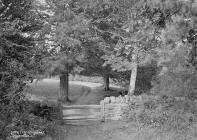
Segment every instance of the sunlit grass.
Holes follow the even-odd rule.
[[[30,93],[37,96],[45,97],[49,99],[58,99],[59,89],[59,80],[57,79],[44,79],[40,81],[35,81],[32,83],[30,85],[31,88]],[[70,84],[69,87],[69,95],[70,99],[74,99],[80,96],[81,96],[82,93],[83,95],[84,90],[89,90],[89,88],[88,87],[72,84]]]

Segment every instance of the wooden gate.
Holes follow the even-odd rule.
[[[122,111],[126,106],[126,104],[105,104],[105,103],[103,100],[100,105],[74,105],[68,106],[66,105],[62,105],[62,117],[63,121],[67,124],[78,125],[82,125],[96,123],[103,122],[106,120],[118,120],[122,118]]]
[[[102,114],[100,113],[101,111],[101,106],[99,105],[75,105],[69,106],[63,105],[62,108],[63,109],[62,112],[62,116],[64,121],[68,124],[78,125],[79,124],[85,124],[94,123],[98,122],[102,120]]]

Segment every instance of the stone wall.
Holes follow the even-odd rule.
[[[118,120],[122,119],[123,115],[123,110],[127,108],[127,105],[129,101],[129,96],[127,95],[123,96],[115,97],[113,96],[104,98],[104,100],[102,100],[100,104],[101,104],[101,111],[103,116],[103,120]]]
[[[127,104],[129,102],[130,98],[128,95],[124,95],[126,96],[122,96],[114,97],[115,96],[107,97],[105,98],[104,101],[105,104]]]
[[[135,104],[135,109],[138,109],[143,106],[143,104],[145,101],[156,100],[160,99],[162,97],[156,96],[150,96],[146,95],[134,96],[135,95],[131,96],[125,95],[126,96],[121,96],[115,97],[113,96],[104,98],[101,102],[103,118],[106,120],[118,120],[123,119],[124,113],[127,108],[130,102]],[[173,99],[178,100],[183,100],[186,98],[180,97],[176,97]]]

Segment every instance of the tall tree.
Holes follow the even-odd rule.
[[[53,45],[51,50],[50,51],[50,55],[44,60],[46,65],[46,72],[44,72],[48,75],[58,75],[60,79],[60,90],[59,99],[64,102],[69,101],[69,74],[77,71],[81,71],[78,64],[81,57],[81,41],[86,34],[87,28],[86,30],[85,24],[86,24],[82,17],[73,12],[69,6],[69,1],[65,0],[57,0],[55,1],[48,1],[48,3],[51,7],[51,9],[53,12],[51,23],[51,41]]]
[[[58,34],[61,34],[58,38],[60,46],[63,44],[67,43],[64,47],[72,46],[72,51],[74,47],[77,42],[79,46],[86,47],[85,50],[89,51],[94,50],[93,47],[89,50],[87,48],[89,47],[84,45],[91,40],[93,41],[98,40],[102,45],[98,48],[102,47],[104,57],[101,57],[101,63],[104,59],[106,64],[99,68],[106,68],[109,64],[115,71],[131,71],[129,94],[133,94],[135,89],[136,78],[138,65],[144,61],[147,54],[152,53],[151,50],[157,46],[159,41],[157,37],[157,28],[155,28],[150,21],[150,17],[147,13],[149,9],[146,2],[142,0],[140,1],[112,1],[108,0],[104,1],[89,0],[77,1],[68,1],[64,0],[56,2],[56,7],[58,7],[56,11],[58,20],[58,26],[61,27]],[[108,82],[108,74],[104,74],[106,85]]]
[[[100,4],[101,6],[94,7],[90,13],[96,13],[92,15],[98,15],[93,18],[90,24],[93,30],[96,34],[101,36],[107,45],[106,45],[105,49],[106,55],[105,54],[106,64],[111,64],[114,70],[121,71],[131,71],[129,93],[131,95],[134,93],[137,74],[138,65],[144,62],[145,58],[151,53],[152,48],[156,47],[158,41],[156,38],[156,33],[149,20],[144,15],[147,10],[144,1],[126,1],[104,1]]]
[[[102,77],[103,75],[105,86],[106,84],[105,89],[109,90],[109,77],[115,73],[116,72],[111,69],[111,67],[108,63],[104,65],[105,60],[104,55],[108,55],[106,50],[112,48],[117,44],[120,37],[116,35],[114,35],[114,30],[120,30],[120,29],[122,22],[121,20],[120,22],[120,18],[116,19],[117,15],[117,10],[118,10],[114,3],[115,2],[105,1],[87,0],[85,0],[81,1],[72,1],[70,5],[70,6],[74,12],[78,14],[83,15],[86,20],[88,21],[87,26],[89,31],[91,35],[91,38],[86,39],[89,40],[86,42],[93,42],[97,45],[92,45],[95,47],[91,47],[85,46],[86,50],[85,54],[91,54],[88,52],[92,52],[96,55],[92,55],[92,59],[87,61],[90,69],[92,73],[96,73],[101,75]],[[92,61],[96,61],[98,63],[96,63]],[[112,7],[115,6],[115,8]]]
[[[144,16],[147,10],[146,3],[144,0],[138,1],[133,0],[131,1],[128,0],[124,1],[112,1],[108,0],[104,1],[88,0],[81,1],[72,1],[71,4],[72,7],[76,13],[81,13],[88,21],[88,27],[91,32],[92,36],[99,38],[103,43],[104,57],[103,57],[106,61],[105,65],[111,65],[115,71],[131,71],[131,76],[129,92],[130,94],[134,93],[135,86],[137,73],[138,63],[142,61],[146,55],[152,49],[153,45],[157,44],[158,40],[156,38],[155,31],[152,27],[151,23],[146,16]]]
[[[0,60],[0,115],[0,138],[5,139],[9,136],[11,131],[10,126],[21,129],[24,127],[19,123],[21,118],[25,112],[22,102],[23,100],[23,92],[26,84],[36,72],[39,68],[42,55],[42,50],[37,44],[38,39],[40,35],[39,33],[44,24],[44,22],[40,17],[39,13],[35,12],[34,6],[32,1],[28,0],[1,0],[0,3],[0,53],[1,51]]]
[[[103,42],[101,42],[97,39],[87,39],[85,43],[84,41],[82,44],[83,48],[83,57],[81,62],[80,65],[83,69],[80,73],[80,74],[88,76],[99,76],[103,77],[104,89],[107,90],[105,91],[110,90],[109,83],[109,79],[111,76],[112,78],[115,73],[111,68],[110,65],[104,66],[105,60],[102,58],[105,53],[101,44]]]

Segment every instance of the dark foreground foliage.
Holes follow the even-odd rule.
[[[36,135],[33,136],[32,139],[38,140],[46,136],[47,135],[53,137],[57,136],[58,134],[57,130],[58,110],[58,106],[54,106],[40,105],[42,104],[38,102],[26,101],[22,101],[14,107],[12,108],[7,108],[7,106],[1,106],[0,109],[0,119],[1,117],[0,126],[0,137],[1,139],[5,139],[9,137],[13,137],[12,134],[14,131],[21,132],[42,132],[42,134]]]
[[[1,0],[0,3],[0,139],[5,140],[10,137],[12,131],[44,131],[44,134],[52,133],[52,127],[54,123],[48,121],[43,117],[37,116],[29,112],[29,107],[31,106],[31,102],[25,101],[23,93],[26,88],[26,84],[33,79],[33,77],[40,69],[41,58],[44,56],[44,49],[40,43],[39,39],[43,36],[42,29],[46,21],[42,18],[41,13],[36,12],[34,2],[31,0]],[[31,139],[39,139],[37,136]]]

